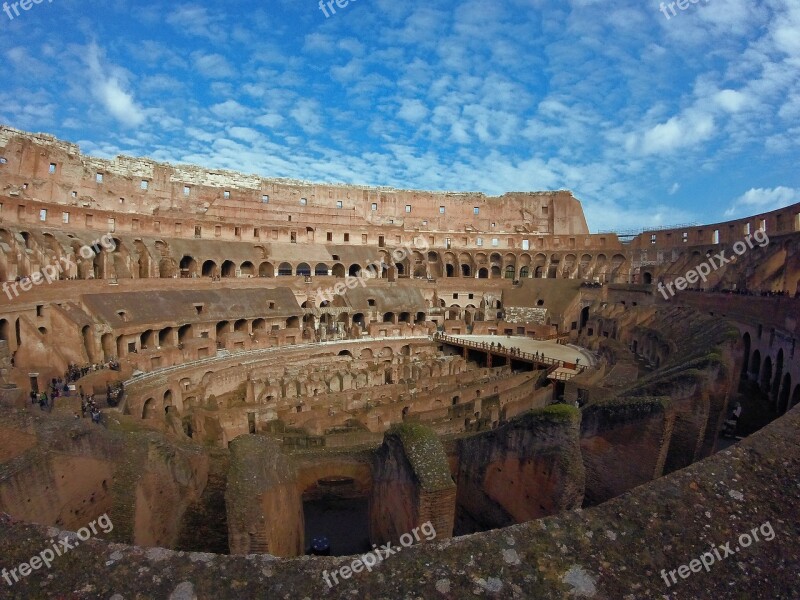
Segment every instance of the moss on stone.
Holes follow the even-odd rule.
[[[416,423],[403,423],[392,426],[387,433],[387,436],[395,437],[399,439],[415,474],[424,490],[430,492],[454,487],[444,449],[437,435],[432,429]]]

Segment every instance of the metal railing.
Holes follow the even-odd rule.
[[[531,353],[519,350],[511,352],[514,349],[495,344],[467,340],[445,334],[438,333],[433,336],[434,341],[446,343],[462,347],[470,348],[493,354],[505,356],[524,361],[548,366],[558,368],[564,368],[575,369],[578,373],[582,373],[586,369],[586,365],[580,365],[549,357],[539,353]]]

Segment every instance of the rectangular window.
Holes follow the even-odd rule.
[[[68,212],[62,212],[62,220],[63,224],[69,224],[70,220],[70,213]]]
[[[372,203],[371,206],[371,210],[373,211],[377,211],[378,208],[377,203]]]
[[[259,239],[260,237],[260,231],[258,228],[254,228],[253,231],[253,236],[255,239]]]
[[[476,241],[478,247],[482,247],[483,245],[483,239],[479,237]]]
[[[241,237],[241,227],[237,226],[234,229],[235,237]]]
[[[758,229],[764,232],[766,232],[767,229],[766,222],[767,224],[766,219],[761,219],[759,222],[759,227]]]
[[[542,215],[548,215],[549,210],[548,206],[542,206]]]
[[[480,209],[479,207],[474,207],[473,210],[473,214],[475,215],[479,215]]]
[[[453,299],[457,299],[459,298],[459,294],[457,293],[453,293]]]
[[[267,195],[262,195],[262,203],[269,203],[269,196]]]
[[[684,243],[688,242],[688,232],[682,232],[682,242]]]
[[[181,233],[182,227],[182,223],[178,222],[176,222],[174,228],[174,232],[179,235]]]
[[[651,244],[656,244],[657,239],[657,235],[655,234],[651,234],[650,240]]]
[[[405,208],[405,212],[407,213],[411,213],[411,205],[406,205]]]
[[[326,239],[328,242],[332,242],[333,240],[333,233],[331,232],[327,232],[326,235]]]
[[[108,218],[107,224],[108,226],[108,231],[112,233],[116,232],[115,231],[115,219],[113,218]]]
[[[49,168],[49,174],[55,174],[56,172],[57,165],[54,163],[50,163]]]
[[[341,200],[336,202],[336,208],[339,209],[343,208],[343,202]]]
[[[198,239],[202,238],[202,227],[200,226],[195,226],[195,230],[194,237]]]
[[[131,225],[133,231],[138,231],[140,223],[138,219],[132,219]]]
[[[97,173],[96,176],[96,183],[103,183],[104,176],[103,173]]]
[[[86,227],[91,228],[93,223],[93,215],[88,215],[88,213],[85,217],[85,219]]]
[[[296,232],[292,231],[291,233],[290,231],[290,243],[296,244],[297,242],[297,236]]]
[[[230,191],[225,190],[223,193],[223,198],[226,199],[230,199]]]
[[[719,230],[714,230],[713,234],[712,243],[715,244],[719,244],[720,242],[720,234]]]
[[[306,206],[307,204],[307,199],[305,198],[301,198],[300,201],[300,205],[302,206]]]
[[[160,232],[160,221],[154,221],[153,226],[154,231],[156,232]]]
[[[522,242],[522,250],[526,251],[529,250],[529,240],[525,239],[523,239]]]
[[[344,233],[343,240],[344,238],[344,242],[348,242],[350,241],[350,237],[349,233]]]
[[[71,195],[73,198],[77,198],[78,194],[77,195],[77,191],[73,191],[72,190]]]
[[[499,239],[497,238],[492,238],[491,244],[493,247],[497,247],[499,244]]]
[[[362,234],[362,244],[367,245],[368,243],[368,234]]]
[[[190,196],[190,194],[191,190],[189,186],[184,186],[183,191],[183,195],[186,197]]]
[[[440,206],[439,209],[439,213],[441,214],[445,214],[445,208],[444,206]]]
[[[42,221],[46,221],[47,217],[47,210],[45,209],[41,209],[39,212],[39,220]]]
[[[145,191],[149,189],[149,182],[146,180],[141,180],[140,185],[140,189]]]
[[[221,226],[217,225],[216,227],[215,225],[215,237],[221,237]]]
[[[496,223],[492,222],[494,223],[491,223],[491,228],[495,228],[496,227]]]

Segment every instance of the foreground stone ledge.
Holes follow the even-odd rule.
[[[351,557],[279,559],[265,555],[225,556],[141,548],[90,540],[57,560],[49,571],[37,571],[10,588],[2,581],[2,598],[34,599],[55,598],[173,599],[262,598],[368,598],[394,600],[401,598],[554,598],[577,597],[604,599],[676,598],[749,598],[790,599],[800,597],[800,511],[800,447],[796,442],[800,419],[800,409],[795,409],[739,445],[589,510],[572,512],[494,531],[403,549],[368,573],[361,573],[328,589],[321,574],[351,563]],[[3,520],[0,524],[0,563],[10,569],[47,547],[55,529]],[[738,545],[738,536],[769,521],[776,535],[772,541],[760,541],[732,556],[668,588],[659,574],[689,563],[713,546]]]

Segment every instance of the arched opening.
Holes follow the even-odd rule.
[[[337,263],[333,265],[332,274],[333,276],[339,278],[344,278],[346,275],[346,271],[344,265],[340,263]]]
[[[116,346],[113,334],[107,333],[102,335],[101,340],[101,344],[103,352],[104,360],[106,361],[110,360],[116,356]]]
[[[241,264],[240,269],[241,275],[244,277],[255,277],[255,267],[253,263],[249,261],[246,261]]]
[[[508,279],[514,279],[515,277],[515,267],[512,265],[508,265],[505,270],[505,278]]]
[[[0,319],[0,340],[10,341],[10,326],[8,320],[4,319]]]
[[[759,376],[761,363],[761,357],[760,352],[757,348],[753,353],[751,360],[750,367],[749,371],[752,379],[757,381]]]
[[[652,284],[652,275],[651,273],[646,271],[642,275],[642,282],[647,285]]]
[[[392,312],[388,312],[383,315],[383,322],[386,323],[392,323],[394,322],[395,314]]]
[[[229,260],[223,262],[221,269],[221,276],[224,278],[230,278],[235,277],[236,273],[236,264]]]
[[[300,263],[297,267],[296,272],[297,276],[311,276],[311,266],[306,263]]]
[[[481,279],[488,279],[489,277],[489,272],[487,268],[483,267],[478,270],[478,278]]]
[[[780,415],[788,411],[790,407],[789,402],[789,398],[791,390],[791,377],[789,373],[786,373],[784,377],[778,397],[778,411]]]
[[[174,330],[172,327],[168,327],[160,330],[158,337],[158,345],[162,347],[170,347],[174,346]]]
[[[528,266],[524,266],[520,268],[520,272],[519,277],[522,278],[529,278],[530,271]]]
[[[154,417],[156,412],[156,406],[154,398],[150,398],[145,401],[143,408],[142,415],[142,419],[149,419]]]
[[[771,357],[767,356],[764,361],[760,376],[760,383],[761,389],[767,393],[769,393],[771,381],[772,381],[772,361]]]
[[[455,276],[455,269],[454,265],[450,264],[446,264],[448,265],[445,265],[446,273],[446,277],[450,278]]]
[[[501,270],[499,266],[495,265],[491,267],[491,278],[496,279],[496,278],[500,278],[501,274]]]
[[[292,276],[293,272],[291,264],[287,262],[282,262],[278,268],[278,277],[287,276]]]
[[[327,265],[323,263],[318,263],[315,267],[314,271],[314,275],[317,276],[327,276],[329,270]]]
[[[784,356],[783,349],[779,349],[778,353],[776,357],[775,368],[771,392],[771,394],[777,401],[783,374],[783,368]],[[778,402],[778,406],[780,409],[780,405]]]
[[[359,276],[361,272],[361,268],[360,265],[356,264],[352,264],[349,268],[348,272],[349,276],[355,277]]]
[[[743,339],[744,351],[744,355],[740,377],[742,378],[746,378],[747,373],[750,363],[751,341],[751,337],[748,331],[744,333]]]
[[[163,396],[163,402],[165,414],[168,414],[174,410],[173,401],[173,395],[171,390],[167,390]]]
[[[585,307],[581,310],[580,323],[580,329],[583,329],[586,325],[588,321],[589,317],[589,306]]]
[[[88,324],[82,328],[82,334],[85,351],[88,358],[89,362],[95,362],[94,341],[91,328]]]
[[[212,277],[216,276],[217,272],[217,267],[216,263],[212,260],[205,260],[202,266],[202,277]]]
[[[240,319],[234,322],[234,332],[241,333],[248,333],[248,323],[246,319]]]
[[[197,276],[197,261],[193,257],[189,256],[183,256],[180,262],[180,274],[182,278],[191,278]]]
[[[259,277],[267,277],[271,278],[275,276],[275,272],[274,265],[269,262],[262,262],[259,266]]]
[[[471,277],[471,269],[470,265],[461,263],[461,273],[463,277]]]
[[[191,324],[185,324],[180,327],[178,331],[178,339],[180,344],[185,344],[192,340],[194,336],[193,327]]]

